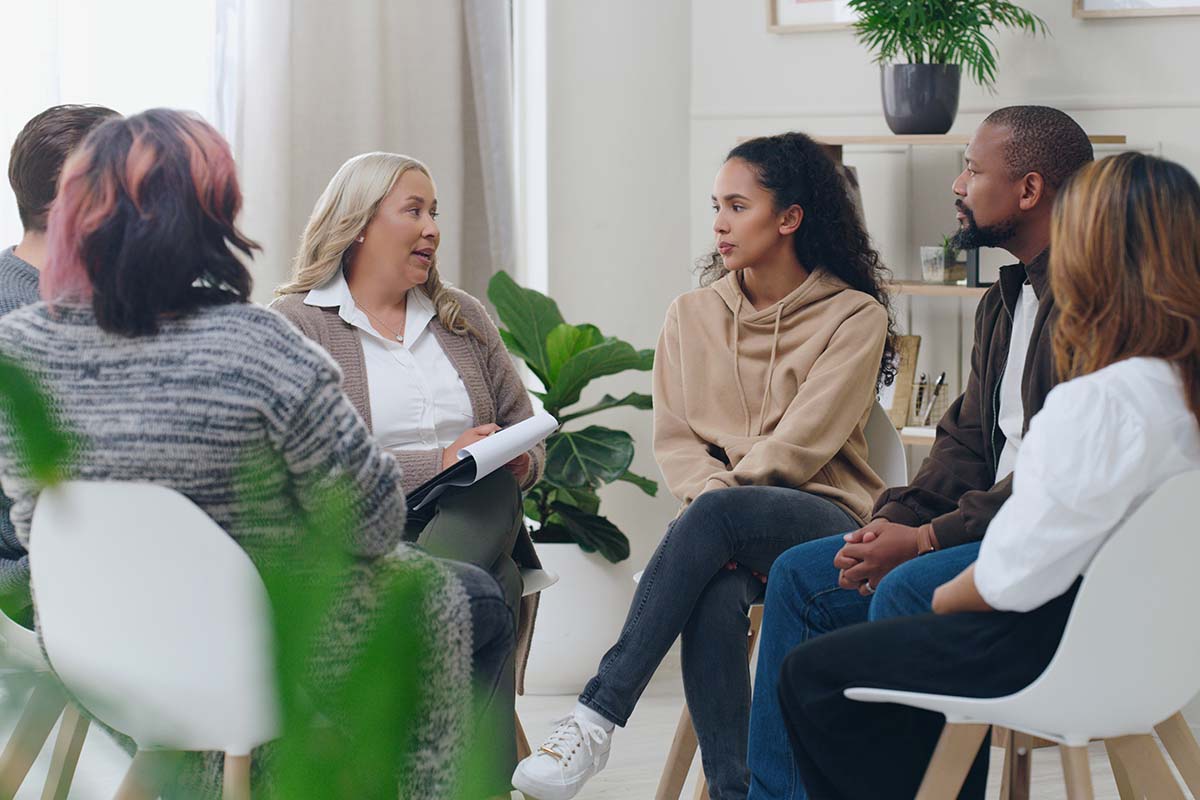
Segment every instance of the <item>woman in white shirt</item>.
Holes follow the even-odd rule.
[[[436,188],[426,165],[407,156],[378,152],[358,155],[341,166],[317,202],[304,233],[291,282],[279,288],[274,308],[332,355],[342,369],[342,387],[378,442],[399,460],[406,495],[456,461],[458,451],[496,431],[532,416],[531,402],[496,327],[478,300],[441,282],[435,256],[440,241]],[[525,629],[517,633],[519,660],[528,644],[533,608],[518,615],[522,589],[518,565],[539,566],[523,522],[522,492],[540,478],[545,452],[540,444],[472,486],[452,489],[429,505],[408,514],[405,535],[439,557],[475,564],[490,572],[501,586],[515,626],[519,618]],[[515,744],[509,720],[505,760],[515,765]],[[504,679],[512,685],[512,668]]]
[[[850,702],[841,693],[851,685],[981,697],[1004,696],[1027,686],[1046,668],[1058,645],[1083,572],[1108,535],[1145,499],[1173,475],[1200,468],[1200,184],[1180,165],[1141,154],[1127,153],[1086,166],[1067,184],[1053,215],[1050,275],[1059,313],[1054,339],[1056,366],[1067,381],[1050,392],[1043,409],[1031,422],[1016,461],[1012,495],[988,527],[977,562],[935,593],[934,614],[869,623],[821,637],[793,651],[783,666],[779,692],[794,752],[809,798],[912,798],[917,790],[944,723],[941,714],[899,706]],[[983,746],[959,797],[983,798],[988,748]]]

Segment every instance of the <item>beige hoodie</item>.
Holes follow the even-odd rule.
[[[790,486],[833,500],[865,523],[877,495],[886,487],[868,464],[864,428],[875,397],[875,385],[887,332],[887,312],[880,303],[823,270],[816,270],[788,296],[759,312],[744,295],[735,272],[676,299],[669,308],[656,351],[654,385],[655,455],[671,492],[686,505],[706,490],[744,485]]]

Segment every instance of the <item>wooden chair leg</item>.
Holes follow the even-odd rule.
[[[82,747],[89,728],[89,719],[72,703],[68,703],[63,713],[53,752],[48,776],[41,796],[42,800],[66,800],[71,786]]]
[[[1060,751],[1067,793],[1067,800],[1094,800],[1094,793],[1088,756],[1088,750],[1086,746],[1078,747],[1060,745]]]
[[[1185,800],[1185,796],[1171,772],[1154,739],[1148,735],[1132,735],[1105,740],[1110,753],[1115,753],[1126,771],[1132,785],[1133,796],[1139,798],[1152,798],[1156,800]]]
[[[113,800],[157,800],[162,789],[172,777],[181,754],[170,751],[153,751],[138,750]]]
[[[1032,736],[1004,729],[1005,737],[1005,756],[1002,775],[1000,800],[1030,800],[1031,773]],[[993,741],[995,741],[996,730],[993,726]]]
[[[917,794],[916,800],[952,800],[957,797],[968,772],[990,727],[986,724],[965,723],[961,724],[946,723]]]
[[[223,791],[223,800],[250,800],[251,794],[250,774],[251,762],[251,755],[233,755],[226,752],[224,760]]]
[[[12,798],[20,787],[33,763],[49,736],[56,721],[66,705],[66,697],[56,680],[47,675],[38,679],[12,735],[0,756],[0,798]]]
[[[1181,713],[1177,713],[1154,728],[1193,795],[1200,797],[1200,748],[1188,724]]]
[[[748,616],[750,621],[748,635],[748,653],[752,658],[762,625],[764,605],[751,605]]]
[[[685,705],[681,712],[675,735],[655,794],[655,800],[677,800],[681,795],[686,779],[696,755],[698,744],[689,709]],[[753,658],[763,616],[763,606],[759,604],[750,606],[747,646],[748,658]],[[705,800],[708,796],[706,777],[701,768],[693,800]]]
[[[677,800],[680,796],[697,749],[698,745],[689,710],[686,705],[681,711],[676,730],[655,795],[655,800]]]
[[[518,715],[514,711],[514,720],[517,755],[518,760],[522,760],[532,754],[532,750],[522,724]]]
[[[1114,778],[1117,787],[1120,800],[1141,800],[1140,796],[1135,792],[1127,767],[1122,761],[1119,753],[1114,749],[1109,740],[1104,740]]]

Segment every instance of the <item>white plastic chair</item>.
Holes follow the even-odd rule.
[[[1192,616],[1197,597],[1194,569],[1200,558],[1200,538],[1191,509],[1200,491],[1200,471],[1192,471],[1166,482],[1112,534],[1088,567],[1056,654],[1040,677],[1026,688],[1005,697],[982,699],[867,688],[848,688],[844,695],[853,700],[902,704],[943,713],[948,721],[918,794],[920,800],[956,797],[980,743],[992,723],[1059,743],[1070,798],[1093,796],[1086,747],[1090,739],[1105,739],[1122,797],[1184,798],[1150,736],[1156,728],[1193,793],[1200,795],[1200,750],[1178,711],[1200,690],[1200,634]]]
[[[868,447],[868,461],[872,469],[888,487],[907,485],[908,480],[907,457],[900,436],[884,409],[875,401],[871,410],[864,432]],[[685,704],[681,712],[674,737],[656,791],[655,800],[678,800],[697,751],[698,743],[688,708]],[[748,658],[753,660],[762,621],[763,606],[755,603],[749,611]],[[697,782],[695,799],[702,800],[708,796],[706,780],[702,773]],[[641,580],[642,571],[633,576],[635,581]]]
[[[246,554],[217,524],[187,498],[167,488],[144,483],[70,482],[42,491],[33,516],[31,535],[32,578],[44,644],[53,668],[67,690],[98,719],[133,738],[139,748],[117,797],[157,797],[167,756],[179,751],[220,751],[225,753],[225,798],[249,798],[250,750],[276,737],[281,729],[275,684],[269,600],[259,574]]]
[[[20,787],[49,736],[56,721],[61,717],[62,721],[52,755],[50,770],[41,796],[43,800],[63,800],[69,792],[89,723],[74,704],[68,702],[66,695],[44,658],[35,633],[0,613],[0,675],[24,674],[33,676],[33,688],[15,728],[0,757],[0,797],[13,797]]]
[[[520,568],[523,585],[522,598],[540,593],[556,584],[559,580],[559,576],[554,572],[538,568]],[[518,760],[524,759],[532,753],[531,748],[518,714],[514,713],[514,717]]]

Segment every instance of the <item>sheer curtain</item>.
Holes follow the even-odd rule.
[[[16,135],[30,118],[51,105],[63,103],[103,104],[128,115],[155,106],[191,109],[211,119],[214,111],[214,74],[213,41],[217,0],[191,0],[185,3],[164,3],[159,0],[112,0],[103,4],[87,0],[0,0],[0,30],[5,38],[0,53],[0,176],[0,249],[18,242],[22,232],[7,174],[9,152]]]
[[[315,200],[337,167],[352,155],[371,150],[402,152],[427,162],[437,184],[443,237],[438,260],[444,277],[480,298],[493,271],[514,268],[514,232],[511,19],[509,0],[367,0],[337,5],[320,0],[216,0],[216,119],[231,140],[240,165],[245,196],[244,228],[265,247],[256,264],[256,297],[265,301],[289,273],[298,240]]]

